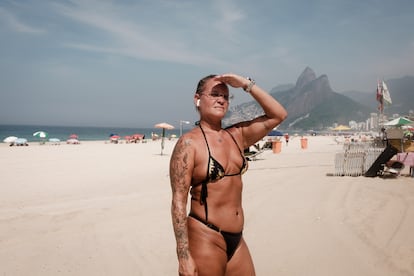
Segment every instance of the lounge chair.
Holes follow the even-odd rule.
[[[405,168],[405,166],[402,162],[394,160],[391,160],[386,163],[382,165],[382,167],[380,171],[380,176],[385,177],[389,176],[394,177],[399,176],[401,171]]]
[[[257,157],[265,151],[265,148],[260,148],[259,144],[255,144],[254,146],[253,144],[254,150],[251,151],[250,148],[245,149],[244,152],[245,157],[250,161],[255,161],[259,159]]]

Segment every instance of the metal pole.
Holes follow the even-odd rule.
[[[189,121],[180,120],[180,138],[182,135],[182,131],[183,125],[182,127],[183,123],[187,124],[191,124],[190,123]]]

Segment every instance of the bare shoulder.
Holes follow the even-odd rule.
[[[173,192],[180,192],[186,194],[191,183],[191,177],[194,169],[196,144],[195,141],[196,137],[193,131],[189,131],[191,132],[186,133],[180,137],[175,146],[170,160],[170,179],[173,190]]]
[[[180,137],[175,146],[173,153],[173,157],[179,155],[181,155],[185,153],[186,155],[190,154],[194,154],[194,152],[199,142],[199,134],[198,134],[196,129],[191,130]]]

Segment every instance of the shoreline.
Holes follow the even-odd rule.
[[[92,144],[97,143],[108,144],[143,144],[156,142],[160,142],[161,138],[155,140],[151,139],[146,139],[139,141],[141,142],[133,143],[128,143],[123,139],[118,141],[120,142],[116,143],[111,143],[110,139],[84,140],[79,140],[79,144],[70,144],[65,141],[60,141],[59,143],[47,141],[44,143],[37,141],[29,141],[27,142],[28,146],[60,146],[64,145],[75,146],[85,144]],[[0,147],[5,147],[3,146],[12,147],[28,147],[23,145],[15,146],[17,145],[10,146],[10,143],[0,142]],[[170,139],[169,139],[166,136],[165,141],[170,140],[168,141],[174,141],[178,140],[176,138]]]

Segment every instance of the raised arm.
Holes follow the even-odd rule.
[[[274,98],[251,80],[241,76],[233,74],[224,74],[215,78],[235,88],[242,88],[247,92],[251,94],[253,98],[257,101],[264,111],[264,115],[247,122],[243,122],[237,125],[242,129],[243,140],[245,148],[255,143],[268,134],[271,130],[282,122],[287,116],[287,112],[283,106]]]
[[[171,213],[176,242],[176,248],[179,265],[179,275],[196,275],[196,266],[191,256],[189,249],[187,223],[187,210],[186,210],[188,195],[191,183],[191,177],[194,165],[194,152],[191,148],[191,140],[182,136],[177,142],[170,161],[170,180],[172,191],[172,196]]]

